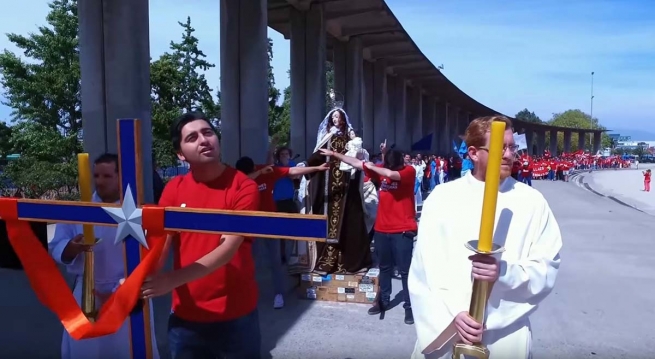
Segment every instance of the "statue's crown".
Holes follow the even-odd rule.
[[[330,96],[332,108],[333,110],[338,109],[342,110],[343,108],[344,103],[343,99],[343,95],[331,88],[329,98]]]

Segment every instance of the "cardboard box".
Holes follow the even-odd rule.
[[[315,273],[307,273],[301,274],[301,281],[299,291],[299,296],[304,299],[335,302],[372,303],[375,301],[378,290],[378,277],[379,271],[373,269],[363,275],[357,274],[338,274],[322,275]]]

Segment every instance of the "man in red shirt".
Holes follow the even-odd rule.
[[[365,172],[370,178],[379,180],[380,184],[378,209],[374,227],[375,249],[380,271],[379,279],[380,291],[377,302],[367,312],[372,315],[383,313],[389,306],[392,289],[391,280],[395,264],[401,277],[404,295],[405,323],[412,325],[414,321],[407,283],[408,274],[411,263],[414,239],[417,229],[416,214],[414,204],[414,186],[416,178],[416,171],[413,166],[405,164],[406,158],[398,151],[391,149],[384,153],[384,163],[382,168],[370,162],[364,162],[356,158],[347,156],[327,150],[321,149],[322,154],[335,158]]]
[[[252,239],[240,236],[183,232],[169,234],[166,240],[165,250],[162,261],[167,257],[168,249],[172,247],[174,256],[174,269],[170,271],[156,274],[145,282],[142,288],[142,297],[147,298],[164,295],[173,291],[172,310],[169,320],[168,339],[172,358],[260,358],[261,340],[257,307],[258,291],[251,249]],[[256,211],[259,207],[259,193],[255,182],[235,169],[220,162],[220,146],[216,131],[204,114],[196,112],[181,115],[171,126],[172,143],[179,159],[189,163],[191,169],[188,174],[176,177],[166,185],[159,203],[161,206],[215,209],[241,211]]]
[[[235,166],[237,170],[245,174],[256,182],[260,196],[260,202],[259,211],[276,212],[276,206],[273,196],[273,189],[276,182],[280,179],[286,177],[300,176],[320,171],[325,171],[329,169],[329,164],[326,163],[320,166],[310,167],[275,167],[271,165],[261,165],[255,166],[254,161],[249,157],[242,157],[237,161]],[[284,299],[283,294],[286,290],[284,269],[281,260],[281,247],[279,239],[268,238],[259,241],[259,245],[264,247],[266,251],[266,255],[270,266],[275,294],[273,305],[275,309],[281,309],[284,305]],[[255,242],[252,249],[258,246]]]

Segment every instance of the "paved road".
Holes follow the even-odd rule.
[[[598,195],[606,197],[610,200],[619,201],[632,207],[637,208],[647,213],[655,216],[655,189],[650,192],[644,192],[643,179],[642,171],[649,169],[655,170],[655,164],[642,164],[639,169],[607,170],[579,173],[577,177],[577,183],[585,188],[594,192]]]
[[[555,291],[533,316],[535,357],[550,358],[628,358],[653,357],[645,354],[655,340],[652,324],[655,315],[652,304],[655,291],[652,278],[655,271],[655,251],[651,245],[655,224],[650,216],[584,190],[570,183],[535,181],[535,185],[548,199],[564,234],[563,263]],[[285,309],[273,312],[270,301],[271,289],[266,278],[261,277],[263,297],[260,307],[265,350],[276,358],[397,358],[408,358],[415,339],[414,328],[402,323],[403,310],[399,307],[388,313],[384,321],[367,315],[365,305],[319,303],[295,300],[291,295]],[[33,358],[57,358],[61,330],[56,320],[39,305],[21,273],[0,272],[0,316],[4,325],[0,327],[0,358],[28,357]],[[167,300],[156,301],[158,335],[164,352],[165,315],[169,304]]]

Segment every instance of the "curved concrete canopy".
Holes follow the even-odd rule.
[[[386,60],[389,74],[399,76],[409,81],[411,85],[420,85],[426,93],[476,116],[483,116],[501,114],[471,98],[450,81],[422,52],[402,26],[384,0],[268,0],[268,23],[270,27],[284,35],[287,40],[290,36],[290,13],[294,7],[300,11],[309,9],[312,3],[320,3],[323,7],[329,46],[332,41],[347,41],[352,37],[360,37],[363,44],[363,58],[368,61]],[[513,119],[516,127],[538,130],[579,131],[576,129],[536,124]],[[583,130],[587,132],[603,132],[599,130]]]

